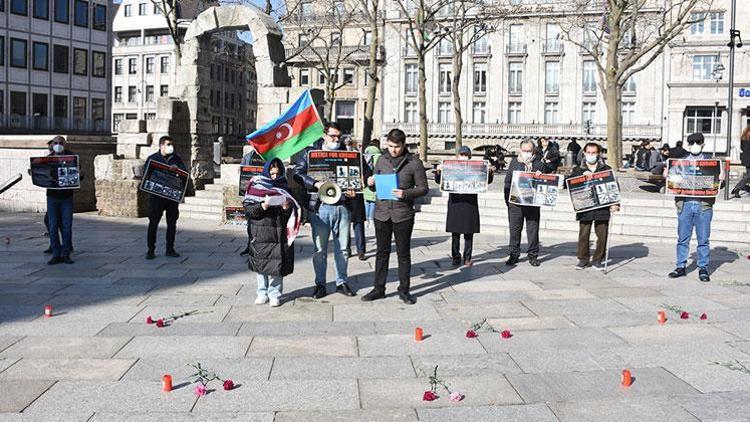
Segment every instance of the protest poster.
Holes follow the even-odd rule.
[[[489,172],[489,166],[487,162],[482,160],[444,160],[442,164],[441,181],[440,187],[442,192],[465,194],[470,194],[487,192]]]
[[[244,207],[240,206],[226,206],[225,209],[225,224],[228,225],[247,226],[247,220]]]
[[[521,206],[552,207],[556,205],[561,184],[561,175],[557,174],[537,174],[533,172],[514,171],[512,177],[511,188],[509,198],[510,203]]]
[[[63,190],[64,189],[76,189],[80,188],[80,180],[79,155],[52,155],[43,157],[30,157],[30,164],[33,185],[49,189]]]
[[[667,167],[666,194],[672,196],[699,197],[715,197],[719,194],[721,183],[720,179],[722,162],[717,159],[691,160],[678,159],[668,159]]]
[[[264,162],[260,157],[254,156],[253,157],[249,166],[240,166],[239,192],[239,196],[244,196],[246,191],[249,180],[253,177],[261,174],[263,170]]]
[[[153,160],[149,160],[140,186],[140,189],[146,192],[172,201],[179,202],[183,201],[189,178],[189,174],[185,171]]]
[[[335,151],[315,150],[308,153],[308,175],[319,181],[331,181],[336,183],[343,191],[350,190],[357,192],[361,192],[364,185],[363,178],[361,153],[357,151]]]
[[[620,191],[612,170],[607,170],[587,175],[572,177],[566,180],[567,188],[569,192],[574,210],[577,212],[582,212],[618,204],[622,201]]]

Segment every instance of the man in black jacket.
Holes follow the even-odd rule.
[[[47,210],[49,226],[48,231],[50,242],[50,249],[53,257],[48,261],[48,265],[54,265],[58,263],[74,264],[69,255],[72,249],[72,227],[74,204],[74,191],[71,189],[47,189],[46,193],[47,201]],[[61,136],[55,136],[48,144],[51,151],[49,155],[74,155],[74,153],[67,149],[65,143],[65,139]]]
[[[414,200],[427,194],[428,189],[425,171],[421,159],[407,152],[405,133],[399,129],[392,129],[387,136],[385,150],[376,163],[374,172],[376,175],[397,174],[399,188],[392,191],[397,200],[377,200],[374,217],[377,249],[376,257],[374,287],[372,291],[362,297],[362,301],[371,301],[383,298],[385,294],[385,286],[387,277],[392,238],[395,238],[398,260],[399,286],[398,290],[400,299],[407,304],[414,304],[417,300],[409,293],[411,266],[410,245],[414,222]],[[374,176],[368,178],[368,186],[375,187]]]
[[[577,250],[578,263],[575,268],[580,271],[590,265],[597,269],[604,269],[603,261],[605,257],[608,236],[610,213],[619,211],[619,204],[608,207],[579,212],[576,215],[576,219],[579,223],[579,234]],[[604,163],[600,157],[601,149],[598,144],[591,142],[584,145],[584,158],[580,166],[573,169],[570,177],[587,176],[601,171],[612,170],[609,166]],[[590,235],[593,224],[597,239],[595,250],[590,262]]]
[[[149,222],[147,236],[147,242],[148,250],[145,258],[150,260],[155,258],[155,249],[157,229],[163,213],[166,212],[167,227],[166,238],[166,251],[165,255],[171,257],[179,257],[180,255],[174,250],[174,244],[176,233],[176,222],[179,216],[178,202],[151,194],[149,201]],[[159,141],[159,151],[148,157],[145,168],[148,168],[149,161],[155,161],[176,168],[187,171],[186,167],[180,157],[174,153],[174,147],[172,138],[168,136],[162,136]]]
[[[507,170],[504,188],[505,203],[508,208],[509,230],[510,234],[509,242],[510,255],[505,265],[515,265],[519,262],[521,234],[525,220],[527,234],[528,248],[527,253],[530,266],[539,266],[538,256],[539,250],[539,237],[540,207],[530,206],[522,206],[509,203],[513,172],[515,171],[544,173],[545,167],[536,153],[533,142],[527,139],[521,142],[519,157],[512,160]]]

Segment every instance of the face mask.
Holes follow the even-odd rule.
[[[65,148],[64,147],[64,146],[59,144],[55,144],[52,148],[53,152],[59,154],[63,153]]]
[[[531,161],[533,156],[534,155],[530,152],[528,152],[522,151],[520,157],[522,161],[522,162],[526,163]]]
[[[324,149],[331,150],[337,150],[340,148],[341,144],[341,143],[337,141],[335,142],[325,142],[324,145]]]
[[[598,156],[597,155],[585,154],[585,159],[588,164],[593,164],[597,162]]]
[[[174,146],[172,145],[167,145],[163,148],[165,155],[170,155],[174,153]]]
[[[696,143],[689,146],[690,153],[693,155],[700,155],[703,149],[703,145],[701,145]]]
[[[470,157],[463,155],[461,155],[457,158],[460,160],[469,160],[470,158]]]

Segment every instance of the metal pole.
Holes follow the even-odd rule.
[[[736,8],[736,0],[732,0],[731,9],[730,44],[728,45],[730,49],[729,56],[729,78],[727,114],[728,118],[727,127],[727,151],[731,161],[732,145],[732,132],[733,114],[734,74],[735,62]],[[729,200],[729,173],[726,173],[724,199]]]

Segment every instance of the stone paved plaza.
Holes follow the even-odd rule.
[[[371,304],[333,293],[321,301],[310,298],[313,275],[309,230],[305,228],[298,240],[296,270],[285,282],[285,302],[279,309],[255,305],[255,278],[237,253],[245,247],[244,227],[217,228],[208,223],[179,220],[177,248],[183,257],[144,260],[146,220],[127,220],[77,214],[74,221],[75,264],[48,266],[42,251],[47,245],[40,214],[0,214],[0,387],[0,420],[93,421],[241,420],[255,421],[750,421],[750,369],[750,327],[750,263],[747,248],[714,247],[712,283],[699,283],[696,271],[678,282],[665,278],[673,263],[673,246],[612,243],[612,271],[574,270],[575,239],[544,242],[540,269],[523,262],[513,268],[503,265],[508,252],[505,238],[484,234],[477,237],[474,267],[453,269],[448,258],[449,238],[442,233],[414,233],[412,285],[419,303],[408,307],[395,297],[395,271],[391,271],[388,298]],[[223,391],[219,382],[211,393],[198,399],[189,380],[191,362],[198,362],[238,385],[234,391]],[[428,387],[426,375],[437,364],[439,376],[466,399],[454,404],[443,389],[437,401],[424,402],[421,395]],[[350,260],[351,285],[364,294],[372,284],[374,260],[370,251],[368,261]],[[510,340],[488,331],[471,340],[464,336],[471,324],[486,318],[495,329],[512,331]],[[194,310],[200,311],[161,329],[145,323],[146,316],[165,316]],[[690,312],[687,321],[669,310],[666,325],[658,325],[656,313],[667,305]],[[620,385],[621,370],[629,367],[636,381],[629,389]],[[161,377],[169,372],[174,378],[175,391],[161,393]],[[426,337],[421,343],[414,340],[415,327],[423,327]],[[45,304],[54,306],[54,317],[43,317]]]

